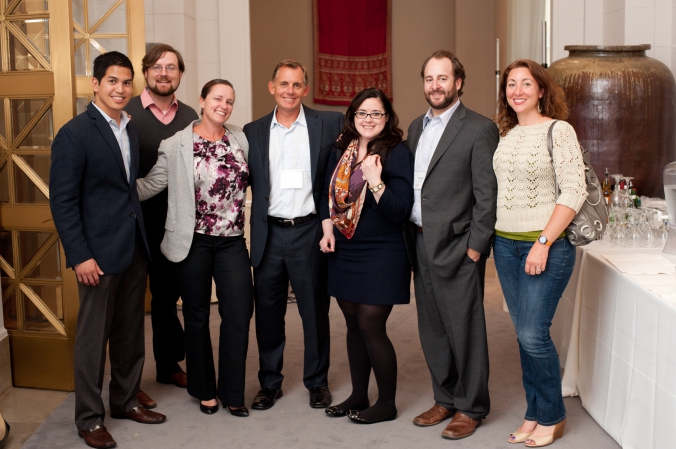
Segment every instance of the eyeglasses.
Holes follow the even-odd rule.
[[[149,68],[154,72],[162,72],[165,68],[168,73],[172,73],[178,69],[178,67],[174,65],[163,66],[159,65],[155,65]]]
[[[357,111],[356,113],[355,111],[355,116],[360,119],[364,119],[368,116],[375,120],[381,119],[387,113],[383,112],[374,112],[368,113],[364,111]]]

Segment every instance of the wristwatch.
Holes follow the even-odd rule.
[[[546,236],[542,235],[541,234],[538,238],[538,242],[547,246],[551,246],[552,244],[552,243]]]
[[[380,190],[385,186],[383,182],[381,181],[380,183],[373,187],[368,187],[371,192],[374,193],[378,192]]]

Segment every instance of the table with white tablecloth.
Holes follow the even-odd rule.
[[[673,294],[667,294],[657,286],[662,281],[676,285],[676,273],[654,276],[623,273],[605,258],[620,254],[634,255],[637,259],[651,255],[650,259],[661,259],[663,263],[676,263],[676,256],[664,255],[660,249],[609,247],[596,243],[578,248],[575,271],[561,300],[552,327],[552,336],[564,367],[563,388],[564,396],[579,395],[584,407],[603,429],[625,449],[676,448],[676,302]]]

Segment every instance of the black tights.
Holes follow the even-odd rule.
[[[371,368],[373,368],[379,394],[377,402],[371,407],[360,412],[361,417],[368,420],[374,421],[388,417],[396,412],[395,403],[397,372],[397,363],[394,348],[386,333],[386,322],[392,310],[393,305],[377,305],[359,304],[342,300],[337,300],[345,318],[347,327],[347,348],[353,391],[349,398],[335,407],[344,410],[354,409],[362,404],[368,404],[368,387]]]

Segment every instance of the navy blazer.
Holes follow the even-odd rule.
[[[138,131],[133,123],[128,124],[127,129],[129,137],[131,158],[130,169],[130,181],[127,177],[119,145],[110,126],[94,105],[90,103],[85,111],[68,122],[59,130],[52,144],[50,176],[50,206],[55,225],[64,248],[68,268],[93,258],[106,275],[123,272],[131,263],[134,251],[134,244],[137,225],[141,234],[148,252],[142,213],[136,187],[139,162]]]
[[[267,216],[269,205],[269,197],[271,186],[269,176],[269,141],[273,112],[244,126],[244,132],[249,143],[249,154],[248,163],[250,171],[249,184],[252,189],[252,204],[250,222],[251,227],[250,234],[251,242],[250,249],[252,266],[257,268],[262,258],[266,244],[268,231]],[[326,111],[319,111],[303,106],[308,129],[311,155],[311,176],[315,209],[319,212],[320,202],[328,160],[335,143],[342,130],[344,117],[342,113]]]

